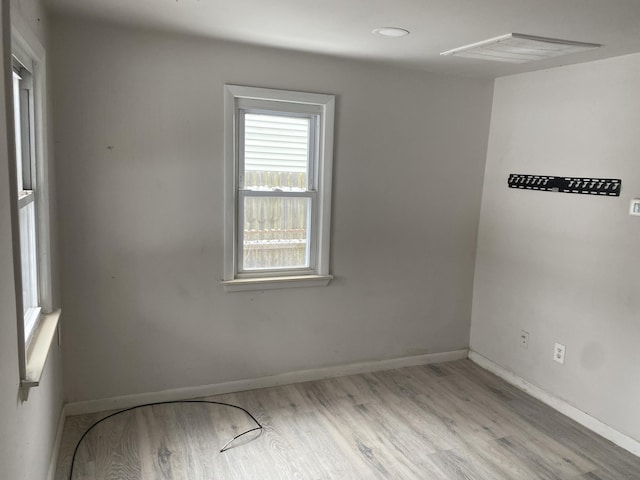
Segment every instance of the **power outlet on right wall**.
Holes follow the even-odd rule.
[[[559,343],[555,343],[554,354],[553,359],[558,363],[563,364],[565,363],[565,359],[566,347],[565,345]]]

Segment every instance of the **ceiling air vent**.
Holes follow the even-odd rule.
[[[457,48],[441,53],[444,56],[453,55],[463,57],[513,63],[523,63],[581,52],[600,47],[600,44],[587,43],[535,36],[516,33],[512,33]]]

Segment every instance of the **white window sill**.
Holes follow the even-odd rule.
[[[45,314],[41,314],[39,324],[30,342],[27,354],[26,363],[26,378],[21,379],[21,386],[27,388],[35,387],[39,385],[50,349],[58,324],[61,313],[60,308],[52,313]]]
[[[305,275],[301,276],[272,277],[266,278],[251,278],[223,281],[222,284],[227,292],[263,290],[289,288],[308,287],[318,287],[327,286],[334,277],[331,275]]]

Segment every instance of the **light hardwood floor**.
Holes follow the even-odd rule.
[[[73,480],[214,480],[336,479],[595,480],[640,480],[640,459],[587,430],[466,359],[442,364],[414,367],[217,396],[209,399],[237,404],[250,410],[265,427],[261,436],[243,441],[223,454],[218,450],[231,438],[254,425],[244,413],[227,407],[199,404],[182,404],[145,407],[105,420],[86,437],[77,455]],[[72,452],[79,437],[95,421],[107,413],[69,417],[65,425],[56,480],[67,480]]]

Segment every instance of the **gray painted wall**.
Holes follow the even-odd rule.
[[[502,78],[496,81],[484,186],[474,288],[471,348],[511,371],[635,439],[640,440],[640,254],[640,218],[628,216],[630,198],[640,197],[640,88],[640,55],[632,55],[603,61]],[[521,173],[622,178],[622,195],[618,198],[513,190],[506,188],[508,173]],[[551,361],[555,341],[567,345],[565,366]],[[520,329],[531,332],[528,350],[518,347]]]
[[[50,463],[59,418],[62,407],[62,359],[58,346],[54,346],[47,363],[40,386],[31,390],[27,402],[20,401],[15,294],[13,282],[13,262],[11,238],[6,118],[5,113],[6,106],[4,96],[0,96],[0,434],[0,478],[15,480],[33,480],[46,478]],[[19,15],[46,47],[46,17],[37,2],[17,1],[11,3],[12,15]],[[0,76],[0,91],[4,92],[4,78]],[[54,162],[51,154],[49,160]]]
[[[468,345],[475,248],[493,82],[441,76],[371,64],[117,27],[60,18],[54,20],[53,47],[56,140],[65,315],[64,356],[68,401],[75,401],[208,384],[352,362],[458,349]],[[332,271],[336,279],[329,287],[226,294],[220,285],[223,266],[223,87],[225,83],[337,94],[337,104],[332,245]]]

